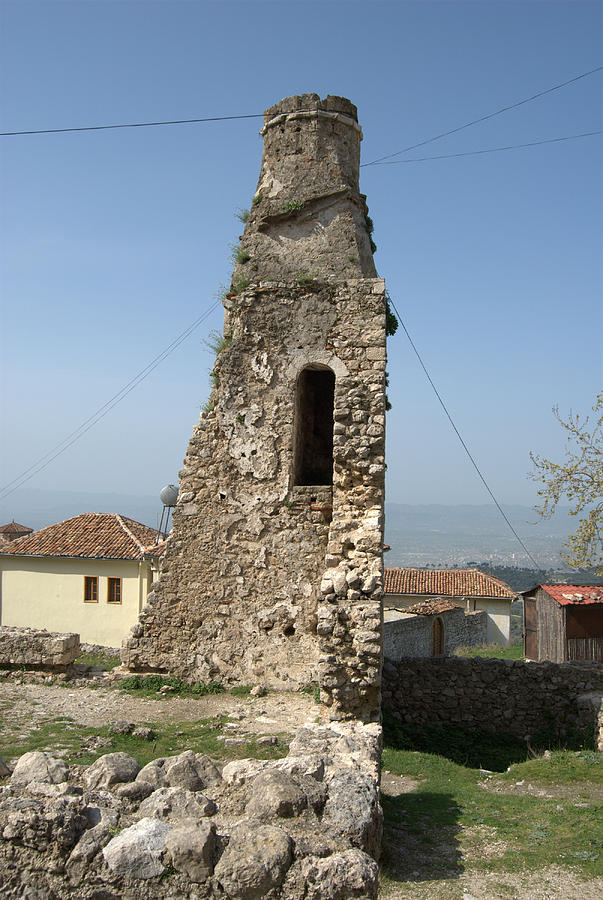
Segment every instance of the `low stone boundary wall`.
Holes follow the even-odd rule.
[[[6,900],[28,897],[60,897],[64,900],[92,900],[99,897],[138,897],[142,900],[173,900],[190,897],[199,900],[260,900],[377,900],[377,862],[382,830],[382,813],[379,800],[380,725],[338,722],[327,725],[311,724],[298,729],[286,758],[274,761],[250,759],[231,761],[220,771],[208,757],[190,750],[175,756],[153,760],[141,769],[136,760],[122,751],[102,756],[89,766],[69,766],[60,757],[36,750],[19,758],[7,783],[0,787],[0,879]]]
[[[432,632],[434,616],[414,615],[397,619],[389,618],[384,622],[383,631],[384,657],[394,660],[406,658],[423,658],[432,656]],[[451,655],[457,647],[475,647],[483,645],[487,642],[487,629],[488,613],[484,610],[467,613],[460,607],[453,610],[447,610],[439,616],[443,624],[443,655]]]
[[[14,665],[25,666],[46,667],[50,668],[67,666],[73,663],[80,651],[80,641],[79,634],[73,633],[54,633],[43,630],[5,626],[0,626],[0,665],[9,666]]]
[[[593,706],[579,701],[582,695],[603,692],[603,666],[595,664],[558,664],[550,662],[532,663],[515,660],[446,658],[385,660],[383,675],[383,710],[399,723],[416,725],[455,724],[512,734],[523,738],[541,731],[551,731],[560,736],[569,731],[594,727]]]

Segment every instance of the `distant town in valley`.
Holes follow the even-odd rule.
[[[576,526],[576,519],[569,516],[567,507],[561,508],[552,520],[541,520],[532,507],[519,505],[504,506],[504,511],[531,553],[542,568],[537,571],[495,507],[491,505],[415,505],[387,502],[386,507],[386,543],[390,548],[383,558],[387,567],[448,568],[474,567],[500,578],[516,591],[528,589],[538,582],[603,583],[591,572],[577,572],[566,565],[560,555],[564,541]],[[112,493],[37,491],[22,489],[0,506],[0,518],[4,521],[16,520],[21,524],[38,529],[84,512],[115,512],[123,514],[152,527],[158,527],[162,509],[158,491],[156,496]]]

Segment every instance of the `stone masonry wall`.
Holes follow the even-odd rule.
[[[565,731],[594,727],[593,712],[580,698],[603,690],[603,665],[580,664],[530,663],[512,660],[447,658],[439,657],[430,659],[406,659],[396,662],[386,659],[383,672],[383,708],[397,721],[404,724],[457,724],[498,732],[507,732],[521,737],[552,729],[561,736]]]
[[[11,773],[0,761],[0,879],[3,900],[60,898],[64,900],[229,900],[375,900],[377,893],[377,865],[382,827],[378,780],[381,730],[376,724],[336,723],[299,728],[285,758],[277,760],[242,759],[229,762],[220,771],[209,757],[191,750],[150,761],[143,768],[124,751],[105,754],[89,766],[68,766],[60,756],[35,750],[20,757]]]
[[[432,656],[432,636],[433,616],[416,615],[384,622],[383,631],[384,657],[394,660],[406,658],[423,658]],[[451,655],[457,647],[476,647],[486,643],[488,614],[485,610],[467,613],[461,608],[440,613],[444,631],[444,655]]]
[[[365,219],[366,205],[358,190],[358,156],[361,133],[350,101],[305,95],[283,101],[265,113],[263,166],[234,273],[231,293],[225,298],[224,344],[214,366],[215,386],[209,406],[194,431],[180,476],[179,498],[159,580],[121,653],[128,668],[170,671],[190,679],[263,684],[275,688],[297,688],[319,678],[322,698],[334,717],[380,718],[381,622],[385,412],[385,284],[375,274]],[[296,471],[299,446],[313,427],[300,416],[300,375],[305,371],[334,373],[332,477],[317,484],[298,483]]]
[[[79,635],[74,633],[63,634],[34,629],[5,626],[0,626],[0,665],[18,665],[42,667],[63,667],[72,664],[80,652],[80,644]]]

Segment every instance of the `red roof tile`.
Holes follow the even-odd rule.
[[[578,605],[603,603],[603,587],[599,586],[573,585],[544,585],[538,585],[544,590],[561,605]]]
[[[13,541],[0,549],[0,555],[23,556],[100,558],[117,559],[139,559],[144,555],[160,555],[166,547],[156,546],[157,530],[118,514],[94,513],[85,513],[42,529],[32,534]]]
[[[501,580],[475,569],[449,569],[385,568],[384,575],[385,592],[391,594],[423,595],[442,597],[486,597],[500,599],[515,599],[516,593]]]
[[[21,525],[13,521],[0,527],[0,534],[22,534],[22,535],[31,533],[34,530],[26,526]]]
[[[412,613],[422,615],[437,615],[451,610],[460,609],[452,601],[443,598],[439,598],[434,600],[424,600],[417,603],[404,609],[404,613]]]

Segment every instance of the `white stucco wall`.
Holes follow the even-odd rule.
[[[81,641],[119,648],[130,628],[136,622],[150,585],[150,562],[60,558],[0,557],[0,624],[24,627],[43,628],[51,631],[79,633]],[[84,576],[98,576],[98,603],[84,603]],[[122,578],[121,604],[107,603],[108,577]]]
[[[488,643],[494,643],[504,646],[508,646],[510,641],[510,616],[511,600],[481,599],[476,599],[475,604],[473,608],[477,610],[486,610],[488,614],[487,635],[487,639]]]

